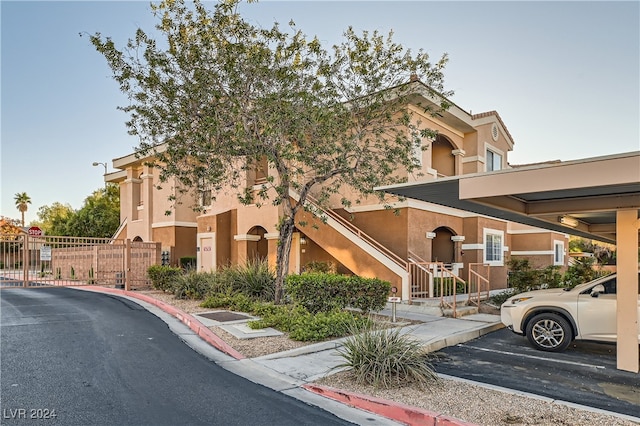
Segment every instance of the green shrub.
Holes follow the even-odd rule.
[[[288,336],[292,339],[299,341],[319,341],[329,338],[333,338],[345,336],[349,332],[350,326],[355,320],[359,324],[364,324],[366,320],[360,317],[355,317],[353,313],[342,311],[334,311],[330,312],[321,312],[314,315],[309,314],[302,316],[296,321],[295,326]]]
[[[308,272],[331,273],[336,273],[336,266],[333,262],[329,261],[325,262],[319,261],[311,261],[306,264],[303,268],[304,272]]]
[[[360,309],[364,312],[377,311],[384,309],[391,287],[389,282],[373,278],[364,278],[356,276],[351,276],[311,272],[298,275],[289,275],[286,280],[285,289],[293,302],[300,304],[313,314],[320,312],[327,312],[348,307]]]
[[[539,271],[533,269],[527,259],[512,259],[508,262],[509,270],[508,281],[509,287],[513,288],[515,293],[518,293],[539,288],[541,284]]]
[[[347,306],[361,310],[365,313],[372,311],[380,311],[385,307],[391,290],[391,285],[388,281],[384,281],[376,278],[364,278],[356,276],[348,277],[345,288],[346,292]]]
[[[305,307],[310,313],[314,314],[318,312],[327,312],[337,309],[343,308],[347,306],[344,287],[348,277],[343,275],[310,272],[297,275],[291,275],[287,276],[285,284],[285,291],[292,301]]]
[[[181,268],[159,265],[152,265],[147,270],[147,277],[151,280],[153,288],[167,292],[169,291],[173,291],[173,284],[183,273]]]
[[[222,280],[236,292],[243,293],[253,300],[268,301],[274,300],[275,296],[275,274],[268,265],[267,260],[254,260],[248,262],[244,265],[238,265],[226,268],[220,272]]]
[[[210,308],[214,309],[221,308],[228,308],[231,304],[232,296],[227,294],[212,294],[207,296],[205,300],[200,304],[201,307],[206,308]]]
[[[174,296],[179,299],[197,299],[195,300],[203,299],[209,292],[211,286],[209,282],[215,280],[215,275],[210,273],[200,273],[192,271],[185,274],[181,274],[174,280],[172,288]]]
[[[261,303],[254,307],[253,314],[261,316],[261,320],[249,321],[248,326],[253,329],[258,329],[272,327],[284,332],[290,332],[294,330],[303,317],[310,315],[308,311],[303,306],[289,305],[277,305]]]
[[[220,293],[218,294],[213,294],[208,296],[200,306],[206,308],[223,308],[236,311],[252,313],[254,309],[255,302],[250,299],[245,295],[241,293],[231,294],[224,294]]]
[[[395,385],[403,385],[408,382],[424,385],[437,381],[438,377],[431,366],[428,355],[424,350],[421,343],[402,333],[400,328],[385,329],[377,327],[373,322],[363,326],[352,326],[350,332],[352,336],[346,339],[342,348],[337,351],[346,361],[335,368],[346,367],[351,369],[356,381],[361,384],[372,385],[376,387],[389,388]]]
[[[179,258],[179,263],[181,268],[188,271],[197,269],[196,268],[197,262],[197,258],[193,256],[187,256]]]
[[[545,288],[557,288],[563,286],[563,275],[559,271],[560,267],[551,265],[543,269],[538,271],[538,279],[540,287]]]
[[[581,283],[590,281],[596,278],[597,273],[593,266],[596,259],[591,257],[582,257],[584,258],[577,259],[575,263],[569,267],[563,277],[564,285],[568,287],[573,287]]]
[[[253,310],[253,314],[263,317],[259,320],[249,321],[248,326],[253,329],[272,327],[284,332],[288,332],[290,339],[300,341],[320,341],[329,338],[346,336],[352,323],[362,324],[367,323],[369,319],[354,313],[336,310],[329,312],[320,312],[314,315],[310,313],[303,307],[299,305],[276,305],[258,304]]]
[[[508,298],[512,296],[517,293],[511,287],[510,289],[506,289],[502,292],[491,297],[490,300],[493,304],[497,306],[501,306]]]

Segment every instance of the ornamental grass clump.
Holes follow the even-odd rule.
[[[413,383],[422,386],[439,381],[438,377],[430,363],[428,353],[422,348],[421,343],[402,333],[400,328],[382,328],[374,323],[363,326],[353,326],[351,332],[352,336],[346,339],[342,348],[338,350],[345,362],[335,368],[349,367],[357,383],[370,385],[381,388],[386,388]]]
[[[227,267],[221,272],[222,280],[227,282],[231,286],[233,290],[244,294],[253,300],[260,301],[273,301],[275,297],[275,276],[274,272],[269,266],[267,260],[251,260],[242,265],[238,265]]]

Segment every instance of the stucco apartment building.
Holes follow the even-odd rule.
[[[375,198],[365,199],[346,210],[338,200],[344,193],[331,202],[323,222],[303,211],[298,219],[310,224],[298,227],[293,239],[290,267],[291,274],[301,272],[308,263],[314,261],[333,262],[338,272],[386,279],[398,287],[401,298],[408,299],[411,287],[407,264],[413,262],[442,262],[465,280],[471,264],[490,265],[491,289],[505,288],[507,284],[507,261],[511,258],[528,258],[535,267],[551,265],[566,266],[567,235],[411,199],[394,203],[395,211],[386,208]],[[197,256],[197,270],[207,271],[261,256],[275,264],[278,233],[276,226],[281,210],[276,206],[241,205],[234,192],[217,194],[215,203],[207,193],[184,200],[174,206],[169,197],[177,194],[174,182],[164,182],[158,190],[158,174],[146,164],[147,160],[131,154],[112,160],[116,171],[107,175],[106,181],[120,185],[122,225],[115,238],[159,242],[175,264],[182,256]],[[454,104],[437,118],[425,113],[423,106],[434,102],[423,82],[409,82],[413,93],[406,107],[424,126],[438,131],[436,139],[423,139],[424,150],[414,152],[420,161],[422,173],[408,176],[406,181],[428,181],[466,174],[488,173],[510,167],[507,154],[513,149],[514,142],[505,124],[495,110],[473,115]],[[265,172],[247,172],[247,187],[259,188],[266,180]],[[190,208],[196,202],[205,210],[197,213]]]

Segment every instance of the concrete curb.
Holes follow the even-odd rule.
[[[426,343],[424,346],[427,352],[435,352],[441,349],[463,343],[480,337],[491,332],[501,329],[505,327],[502,323],[486,324],[478,323],[479,325],[472,329],[450,335],[431,343]]]
[[[138,299],[157,307],[161,309],[165,312],[176,318],[192,330],[197,335],[202,339],[222,352],[238,360],[247,358],[234,349],[190,314],[185,312],[159,300],[149,296],[130,291],[101,287],[71,286],[72,288],[97,292],[114,294]]]
[[[411,426],[474,426],[474,424],[465,422],[461,420],[426,410],[370,396],[348,392],[325,386],[313,384],[306,384],[301,386],[306,390],[336,401],[407,424]]]
[[[386,418],[390,420],[412,426],[476,426],[474,424],[423,409],[402,404],[392,401],[359,394],[311,383],[302,384],[294,386],[336,402]],[[237,360],[249,360],[222,340],[193,316],[171,305],[149,296],[130,291],[105,287],[69,286],[77,289],[117,295],[138,299],[158,308],[177,319],[191,329],[196,335],[215,348]],[[287,356],[293,356],[341,347],[341,342],[331,341],[313,345],[309,348],[298,348],[287,352]],[[489,331],[475,330],[460,334],[474,333],[482,335]],[[283,353],[264,356],[264,358],[281,358]],[[289,389],[290,384],[284,388]],[[246,364],[242,369],[246,369]]]

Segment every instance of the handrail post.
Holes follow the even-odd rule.
[[[453,312],[453,318],[456,318],[457,316],[456,308],[457,300],[457,282],[455,278],[451,281],[453,281],[453,302],[452,306]]]

